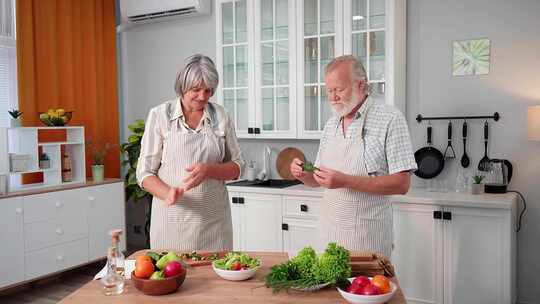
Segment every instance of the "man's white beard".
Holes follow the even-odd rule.
[[[343,117],[349,114],[361,101],[357,96],[353,93],[351,97],[351,100],[342,102],[336,105],[331,105],[332,110],[334,114],[340,117]]]

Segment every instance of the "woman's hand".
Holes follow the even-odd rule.
[[[165,199],[165,204],[166,202],[167,206],[170,206],[174,204],[182,197],[184,193],[184,189],[180,187],[170,187],[169,190]]]
[[[186,168],[186,171],[191,173],[183,180],[184,184],[184,188],[186,192],[187,191],[199,185],[205,180],[208,178],[209,172],[209,165],[202,163],[198,163],[190,166]]]
[[[297,179],[301,180],[306,177],[308,173],[306,173],[303,169],[303,162],[298,158],[294,158],[290,165],[290,170],[292,175]]]
[[[333,170],[322,166],[313,173],[313,177],[316,182],[322,187],[330,189],[343,188],[347,187],[347,183],[348,181],[349,175],[343,173],[339,171]]]

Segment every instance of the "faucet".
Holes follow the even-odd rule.
[[[271,153],[271,149],[268,145],[264,148],[263,155],[263,168],[256,177],[260,180],[268,180],[270,176],[270,165],[269,167]]]

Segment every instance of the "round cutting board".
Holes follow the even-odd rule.
[[[296,148],[289,147],[282,150],[278,155],[276,161],[276,167],[277,171],[281,178],[288,180],[296,180],[290,171],[290,165],[294,158],[298,158],[304,162],[306,161],[304,154],[300,150]]]

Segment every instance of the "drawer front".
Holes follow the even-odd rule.
[[[29,253],[25,255],[25,279],[32,279],[58,271],[62,270],[88,262],[88,239],[83,239],[77,241]]]
[[[320,198],[312,198],[297,196],[285,196],[284,199],[284,216],[289,217],[317,219],[320,213]]]
[[[28,223],[45,220],[51,220],[56,218],[86,216],[88,202],[90,198],[86,189],[82,188],[83,189],[76,189],[26,196],[24,198],[24,219],[25,223]]]
[[[78,216],[74,217],[64,217],[57,219],[24,224],[25,244],[25,251],[27,252],[49,247],[83,238],[87,238],[88,234],[88,229],[87,218],[83,216]]]

